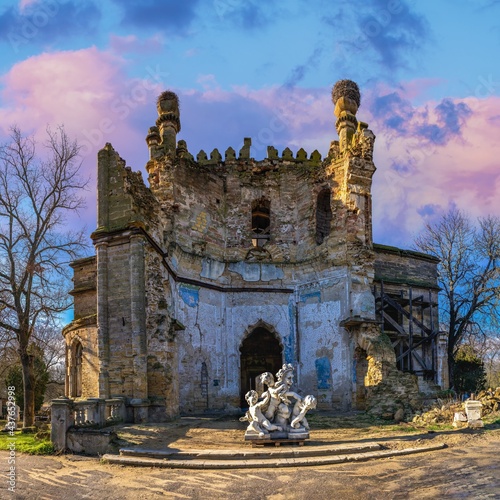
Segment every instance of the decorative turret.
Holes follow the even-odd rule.
[[[358,86],[354,81],[348,80],[340,80],[334,86],[332,90],[332,100],[335,106],[334,113],[337,118],[336,127],[339,136],[340,150],[341,152],[345,151],[351,144],[353,136],[356,131],[358,122],[355,116],[360,104],[360,92]]]
[[[152,159],[154,155],[153,152],[156,147],[160,144],[161,140],[160,132],[159,131],[158,127],[154,126],[149,128],[148,133],[146,137],[146,141],[149,149],[149,158]]]
[[[158,119],[156,120],[157,131],[158,129],[161,143],[165,152],[175,154],[176,146],[176,134],[181,130],[179,107],[179,100],[177,95],[173,92],[169,91],[165,91],[159,95],[157,102]],[[156,127],[152,127],[146,140],[150,146],[151,131]]]

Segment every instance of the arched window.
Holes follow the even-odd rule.
[[[322,244],[325,238],[329,236],[332,217],[331,204],[331,193],[329,188],[323,188],[317,196],[316,211],[316,242],[318,245]]]
[[[263,247],[270,237],[270,202],[262,197],[260,200],[257,200],[252,203],[252,244],[256,247]]]
[[[71,397],[81,397],[82,393],[82,372],[83,350],[82,344],[78,341],[76,341],[72,348],[71,371]]]

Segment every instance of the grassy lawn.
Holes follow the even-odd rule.
[[[46,455],[54,453],[54,449],[49,437],[45,435],[37,437],[37,434],[25,434],[15,430],[13,437],[9,432],[0,432],[0,450],[10,451],[15,449],[15,451],[36,455]],[[0,421],[0,425],[3,430],[5,423]]]

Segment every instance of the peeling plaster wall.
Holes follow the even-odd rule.
[[[350,342],[348,334],[339,325],[345,314],[346,307],[344,283],[331,281],[320,287],[301,289],[298,306],[298,323],[300,343],[300,362],[301,384],[310,392],[316,394],[319,408],[327,408],[346,409],[347,401],[342,397],[350,391],[350,377],[352,361],[350,354]]]
[[[283,362],[297,365],[296,385],[304,393],[318,394],[318,399],[323,408],[347,408],[343,397],[350,391],[352,363],[349,335],[338,325],[346,308],[344,284],[336,280],[329,280],[313,289],[307,287],[297,293],[264,293],[258,292],[224,293],[184,284],[177,285],[176,316],[187,328],[178,335],[179,355],[179,371],[181,411],[193,411],[211,408],[238,407],[240,395],[240,347],[247,332],[260,321],[268,325],[276,332],[283,349]],[[208,399],[203,396],[200,388],[202,363],[206,364],[208,371]],[[183,379],[195,382],[184,385]]]

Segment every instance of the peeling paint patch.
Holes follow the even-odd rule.
[[[284,278],[284,273],[282,269],[278,268],[274,265],[270,264],[261,264],[261,281],[270,281]]]
[[[244,281],[252,282],[259,281],[271,281],[281,279],[284,277],[284,273],[282,269],[270,264],[262,264],[254,263],[238,262],[236,263],[230,263],[228,267],[230,271],[237,273],[242,277]]]
[[[330,362],[327,357],[323,357],[315,360],[315,364],[317,376],[317,385],[318,389],[322,389],[323,390],[331,388],[331,371]]]
[[[173,256],[172,255],[170,262],[172,268],[176,271],[178,270],[178,263],[177,259]]]
[[[289,327],[289,335],[284,338],[284,351],[285,363],[295,363],[295,355],[296,321],[296,306],[294,301],[292,297],[290,297],[288,305]]]
[[[259,264],[240,262],[235,263],[229,263],[229,270],[238,274],[242,277],[244,281],[252,282],[260,280],[260,266]]]
[[[202,211],[197,215],[197,216],[192,227],[192,229],[198,232],[202,233],[206,233],[209,225],[210,219],[210,218],[206,212]]]
[[[180,296],[185,304],[190,307],[197,307],[199,302],[199,287],[192,286],[184,284],[179,286],[179,292]]]
[[[321,292],[319,291],[316,291],[307,293],[300,295],[300,301],[306,304],[308,300],[315,299],[320,303],[321,303]]]
[[[202,260],[202,270],[199,277],[206,278],[215,280],[219,278],[224,272],[225,268],[225,263],[221,262],[207,258]]]

